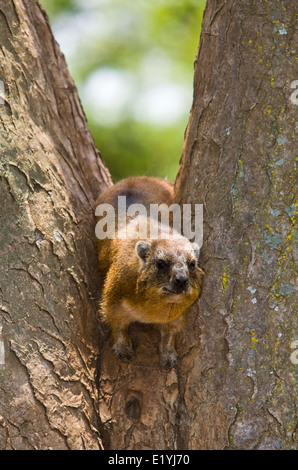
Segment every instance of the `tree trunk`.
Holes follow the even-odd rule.
[[[294,87],[294,27],[295,9],[294,0],[283,3],[260,1],[248,6],[244,0],[207,2],[199,51],[195,66],[194,100],[176,187],[176,198],[180,203],[204,203],[204,240],[202,265],[206,273],[200,302],[192,309],[187,329],[178,342],[179,363],[176,369],[160,368],[157,333],[149,326],[133,325],[132,337],[137,343],[135,360],[123,363],[113,356],[109,340],[102,342],[99,367],[95,370],[99,338],[103,338],[97,320],[97,303],[99,280],[94,244],[93,202],[100,191],[111,184],[111,179],[94,146],[73,84],[67,72],[64,60],[52,36],[46,17],[36,0],[0,0],[1,52],[0,78],[5,87],[5,102],[0,104],[2,153],[0,167],[1,198],[0,351],[0,449],[98,449],[103,447],[113,449],[292,449],[295,444],[295,370],[297,359],[292,348],[297,337],[294,300],[297,233],[294,229],[294,135],[297,104]]]
[[[87,128],[86,121],[73,83],[69,76],[64,59],[52,35],[46,16],[36,0],[0,0],[0,70],[1,88],[5,95],[0,104],[1,130],[0,194],[1,200],[0,218],[1,222],[0,251],[1,262],[0,287],[0,449],[101,449],[102,443],[98,428],[95,370],[99,335],[96,303],[94,299],[98,294],[99,280],[95,250],[93,201],[104,188],[111,184],[111,179],[102,162]]]
[[[298,5],[295,0],[282,1],[208,1],[204,16],[200,46],[195,65],[194,100],[187,131],[180,169],[175,188],[178,203],[204,203],[204,240],[202,261],[205,277],[198,312],[184,337],[180,370],[180,424],[178,433],[181,447],[192,449],[291,449],[297,445],[297,350],[297,232],[296,222],[297,178],[295,163],[295,128],[297,120],[297,81],[298,77],[295,20]]]
[[[195,65],[194,98],[179,172],[176,183],[176,198],[179,203],[204,203],[204,245],[201,263],[206,273],[201,300],[191,314],[187,330],[181,338],[178,370],[163,371],[158,363],[156,338],[149,329],[139,327],[132,335],[138,339],[137,358],[129,364],[120,363],[112,356],[107,343],[102,357],[100,410],[111,449],[289,449],[294,448],[296,424],[295,365],[292,347],[297,336],[297,324],[294,316],[295,262],[296,258],[294,224],[294,136],[297,107],[291,100],[295,53],[294,46],[295,0],[284,3],[261,1],[248,6],[246,0],[207,2],[198,56]]]

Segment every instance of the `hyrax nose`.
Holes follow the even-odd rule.
[[[175,278],[175,282],[177,286],[182,287],[187,285],[189,280],[187,275],[182,274],[177,274]]]

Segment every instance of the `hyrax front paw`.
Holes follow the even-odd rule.
[[[175,349],[170,349],[172,350],[166,350],[162,352],[160,352],[160,362],[162,366],[167,366],[172,367],[176,366],[178,361],[177,358],[177,353]]]
[[[112,348],[116,356],[117,357],[124,360],[129,360],[133,358],[134,357],[134,353],[132,347],[132,345],[130,343],[121,341],[115,342]]]

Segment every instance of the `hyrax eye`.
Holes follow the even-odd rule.
[[[167,264],[166,261],[162,260],[163,259],[158,259],[156,263],[156,265],[159,270],[163,270],[167,268]]]
[[[196,262],[197,261],[193,260],[189,262],[189,268],[190,270],[194,270],[196,266]]]

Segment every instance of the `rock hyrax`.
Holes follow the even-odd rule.
[[[177,355],[175,348],[175,334],[185,327],[188,308],[198,299],[202,285],[203,272],[198,266],[199,247],[170,227],[142,215],[126,218],[125,228],[116,223],[115,238],[101,240],[97,240],[99,263],[105,277],[101,305],[101,313],[111,327],[113,338],[113,349],[117,357],[128,359],[133,357],[133,349],[128,329],[131,322],[151,323],[159,328],[161,337],[160,344],[160,359],[162,364],[176,365]],[[137,177],[120,181],[100,196],[97,204],[111,203],[117,215],[117,195],[126,196],[129,204],[140,203],[149,209],[150,204],[173,204],[173,185],[157,178]],[[149,237],[153,227],[159,231],[159,237],[154,239]]]

